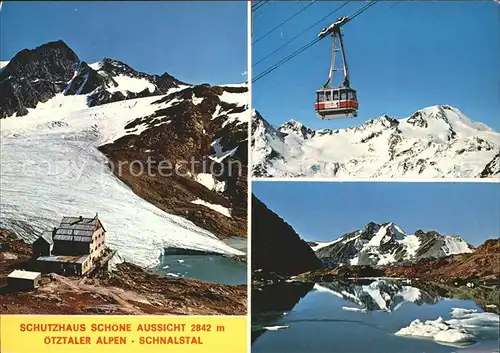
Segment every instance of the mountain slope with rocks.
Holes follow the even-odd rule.
[[[232,256],[243,254],[220,241],[233,236],[246,237],[247,217],[247,147],[248,143],[247,126],[250,115],[248,108],[248,88],[243,84],[218,86],[185,84],[169,74],[155,75],[138,72],[119,60],[107,59],[89,64],[82,60],[62,40],[19,52],[0,72],[1,162],[1,177],[2,201],[0,227],[12,230],[26,241],[33,241],[43,230],[50,229],[64,216],[92,215],[97,212],[107,228],[109,243],[126,260],[142,266],[155,266],[164,248],[172,247],[214,252]]]
[[[317,269],[321,267],[321,263],[312,250],[305,241],[301,239],[294,229],[256,197],[252,194],[252,236],[251,240],[252,244],[252,271],[257,271],[265,273],[274,273],[282,275],[294,275],[307,271]]]
[[[373,267],[378,267],[406,263],[414,263],[424,259],[440,258],[455,254],[469,253],[473,252],[473,247],[458,236],[444,236],[434,231],[425,232],[419,229],[413,234],[407,234],[397,225],[393,223],[378,224],[370,221],[364,228],[348,233],[329,243],[313,243],[312,248],[323,263],[325,267],[336,267],[340,265],[367,265]]]
[[[500,176],[500,134],[482,123],[474,122],[458,109],[447,105],[439,105],[421,109],[405,119],[398,119],[385,115],[355,127],[335,130],[329,129],[314,130],[297,121],[292,120],[276,128],[269,124],[258,112],[254,111],[252,118],[252,174],[256,177],[369,177],[373,178],[396,177],[417,177],[440,178],[446,177],[467,178],[487,178]]]
[[[397,264],[385,270],[386,275],[390,276],[399,277],[418,278],[430,280],[442,279],[451,280],[461,280],[482,279],[489,280],[494,283],[499,284],[500,276],[500,239],[489,239],[472,251],[454,255],[445,258],[433,259],[424,259],[418,262],[416,266],[404,266]]]

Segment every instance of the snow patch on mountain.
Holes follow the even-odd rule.
[[[426,107],[403,119],[396,119],[385,115],[367,122],[357,127],[336,130],[328,129],[314,130],[293,119],[277,128],[270,125],[258,112],[254,112],[252,120],[252,173],[257,177],[402,177],[491,177],[500,175],[497,163],[485,172],[485,168],[500,154],[500,134],[484,124],[473,121],[458,109],[447,105]]]
[[[227,217],[231,217],[231,210],[221,205],[211,203],[198,199],[191,202],[194,204],[196,204],[204,206],[209,208],[213,210],[222,214]]]
[[[224,192],[226,187],[226,183],[223,181],[218,181],[212,174],[208,173],[198,173],[200,174],[196,175],[195,181],[203,185],[209,189],[220,193]]]
[[[108,88],[108,91],[112,93],[122,91],[126,92],[127,91],[131,92],[138,93],[147,89],[151,94],[156,90],[155,86],[145,79],[139,78],[130,77],[123,75],[116,76],[112,76],[113,80],[118,84],[114,88],[113,86]]]
[[[0,71],[6,66],[8,65],[9,61],[0,61]]]
[[[445,237],[444,242],[443,249],[446,255],[454,255],[464,253],[468,253],[472,252],[472,251],[466,242],[459,238],[455,237]]]
[[[312,251],[316,251],[320,249],[336,243],[343,240],[340,238],[331,242],[315,242],[316,245],[310,247],[314,250]]]

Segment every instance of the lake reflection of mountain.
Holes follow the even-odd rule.
[[[360,311],[374,311],[378,310],[387,311],[393,311],[399,309],[404,303],[414,303],[418,305],[427,304],[435,304],[440,298],[437,293],[432,293],[407,285],[392,281],[382,280],[362,280],[355,283],[349,283],[338,281],[326,283],[319,283],[314,285],[314,290],[322,292],[330,293],[354,304],[354,307],[344,307],[345,310]]]
[[[417,288],[406,281],[369,279],[349,282],[341,281],[314,284],[288,283],[257,288],[252,291],[252,352],[269,353],[279,352],[342,353],[381,352],[420,353],[424,352],[443,353],[456,352],[456,348],[429,339],[415,339],[394,335],[401,329],[409,326],[413,320],[434,321],[440,317],[450,322],[454,321],[452,315],[454,308],[481,314],[482,310],[472,301],[443,298],[429,286],[425,286],[425,290]],[[480,322],[475,328],[468,328],[474,338],[461,346],[467,346],[474,351],[497,352],[499,335],[497,323],[491,327],[482,327]]]

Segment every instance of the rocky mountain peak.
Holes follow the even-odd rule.
[[[403,229],[393,222],[388,222],[390,223],[385,223],[381,226],[386,228],[386,234],[388,234],[391,238],[400,240],[404,238],[407,234],[402,230]]]
[[[319,244],[315,243],[316,254],[326,266],[334,267],[340,264],[355,265],[384,266],[401,262],[414,262],[424,258],[437,258],[460,253],[469,253],[473,247],[458,236],[444,236],[435,231],[425,232],[419,229],[413,234],[408,234],[394,222],[388,222],[380,224],[374,222],[370,222],[362,228],[356,231],[347,233],[330,243]]]
[[[279,127],[278,130],[283,133],[293,133],[298,135],[304,139],[307,139],[314,136],[316,131],[306,126],[302,123],[298,121],[292,119],[287,122]]]
[[[91,64],[79,59],[75,53],[64,41],[61,40],[44,44],[34,49],[25,49],[16,54],[6,67],[0,71],[0,90],[3,94],[0,98],[0,119],[13,115],[20,116],[27,114],[29,108],[35,108],[38,103],[43,103],[61,93],[65,95],[87,95],[87,106],[95,106],[128,99],[139,98],[156,95],[166,94],[170,88],[177,87],[183,83],[166,73],[160,76],[139,72],[123,62],[109,58],[105,58],[100,62]]]
[[[15,55],[4,69],[0,71],[0,90],[2,94],[0,97],[0,119],[14,114],[21,116],[28,113],[28,108],[35,108],[37,103],[46,101],[64,90],[67,82],[73,77],[75,69],[80,61],[75,52],[61,40],[53,42],[47,43],[33,49],[26,49],[22,50]]]
[[[98,67],[98,71],[104,72],[110,75],[114,76],[118,75],[137,76],[138,72],[128,65],[118,60],[113,59],[109,58],[105,58],[96,65]]]
[[[54,81],[62,81],[70,79],[76,66],[78,65],[79,59],[75,52],[61,40],[53,42],[49,42],[34,49],[25,49],[19,52],[10,60],[9,65],[0,72],[0,82],[10,76],[18,77],[25,80],[30,79],[40,79]]]
[[[465,128],[479,131],[494,132],[494,130],[482,123],[473,121],[457,108],[449,105],[434,105],[419,110],[414,113],[408,118],[407,117],[406,122],[412,125],[423,128],[430,128],[433,123],[440,122],[446,124],[450,130],[456,133],[460,133]]]

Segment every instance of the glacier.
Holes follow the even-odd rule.
[[[91,107],[87,107],[87,97],[83,95],[71,96],[57,95],[45,103],[40,103],[25,116],[21,117],[12,116],[0,121],[1,149],[0,155],[1,161],[0,182],[1,194],[0,226],[14,231],[27,241],[31,242],[43,231],[57,226],[63,216],[81,216],[92,217],[97,212],[107,231],[107,246],[117,250],[120,258],[143,267],[151,267],[157,265],[165,247],[175,247],[209,251],[230,255],[242,255],[243,253],[227,245],[211,233],[178,216],[168,214],[139,197],[112,172],[107,159],[97,148],[102,145],[113,141],[127,134],[140,134],[142,126],[136,131],[124,129],[127,123],[139,117],[145,117],[172,104],[174,100],[161,103],[153,103],[188,86],[172,88],[167,95],[133,99]],[[137,82],[122,81],[119,90],[135,90]],[[238,99],[234,96],[227,96],[232,102]],[[135,87],[126,87],[130,82]]]

